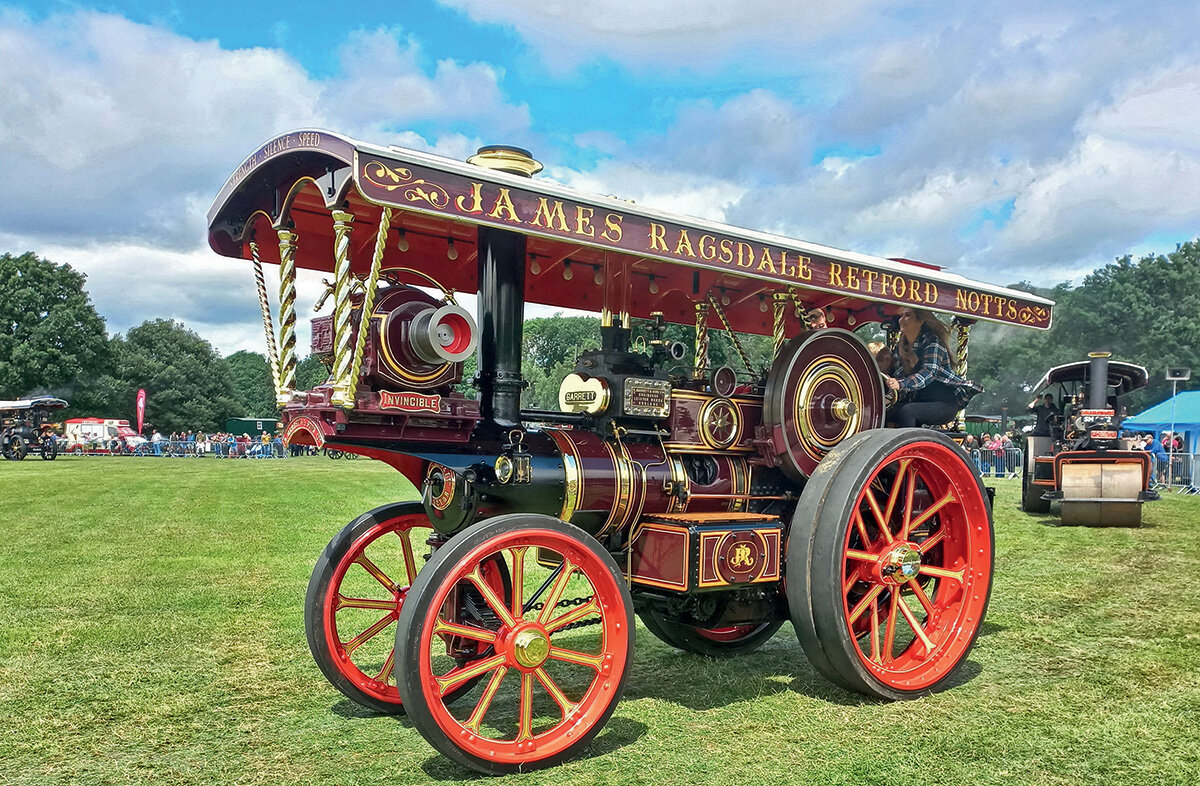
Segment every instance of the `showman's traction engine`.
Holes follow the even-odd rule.
[[[980,319],[1046,329],[1053,303],[909,261],[882,259],[671,214],[533,179],[541,165],[517,148],[485,148],[465,163],[393,147],[375,147],[319,130],[280,135],[247,158],[226,183],[209,213],[210,243],[218,253],[253,263],[286,440],[369,456],[395,467],[419,490],[420,501],[388,502],[356,518],[334,537],[316,564],[306,599],[306,630],[313,657],[334,688],[367,708],[407,714],[418,731],[444,755],[484,773],[544,767],[576,754],[605,725],[630,676],[636,614],[650,633],[679,650],[720,657],[751,651],[791,620],[806,654],[822,674],[849,690],[892,701],[925,695],[944,685],[967,656],[982,624],[991,586],[992,526],[989,501],[975,467],[945,430],[883,428],[886,402],[878,368],[857,330],[880,331],[901,307],[914,305],[952,315],[963,372],[969,326]],[[599,348],[581,352],[553,410],[523,408],[522,336],[526,302],[599,312]],[[312,350],[329,368],[329,380],[312,390],[296,390],[297,271],[329,276],[312,323]],[[710,364],[709,331],[724,329],[741,361],[738,369]],[[263,270],[278,266],[278,313],[273,315]],[[760,335],[770,357],[758,365],[744,343]],[[805,317],[821,308],[833,326],[810,331]],[[666,339],[669,324],[689,327],[688,344]],[[459,294],[474,294],[474,316]]]

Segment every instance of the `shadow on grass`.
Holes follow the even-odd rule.
[[[979,631],[978,636],[983,637],[1008,630],[1007,626],[1002,625],[998,623],[992,622],[985,619]]]
[[[339,701],[330,708],[332,713],[344,718],[351,719],[394,718],[402,720],[409,725],[402,714],[392,714],[380,712],[361,705],[347,698]]]
[[[619,716],[611,717],[597,737],[576,756],[573,760],[589,760],[598,758],[636,742],[647,731],[647,726],[643,723]],[[489,777],[470,770],[440,755],[434,755],[422,764],[421,768],[430,779],[441,782],[458,782],[466,780],[481,780]]]
[[[790,691],[827,702],[845,706],[856,706],[871,701],[865,697],[844,690],[825,679],[810,663],[799,646],[790,646],[794,641],[783,643],[776,639],[768,647],[749,654],[717,659],[656,647],[643,653],[636,663],[624,696],[628,699],[651,698],[666,701],[698,711],[714,709]]]

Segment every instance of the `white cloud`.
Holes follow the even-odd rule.
[[[1197,17],[1197,7],[1136,5],[1085,16],[1064,5],[1028,11],[966,5],[935,25],[902,25],[870,46],[859,42],[839,53],[851,76],[840,99],[828,106],[792,103],[764,91],[749,92],[719,105],[688,104],[666,132],[632,143],[624,155],[639,163],[643,182],[671,182],[683,189],[655,204],[668,209],[687,203],[690,212],[719,215],[733,223],[882,255],[921,258],[999,283],[1025,278],[1047,283],[1108,261],[1155,233],[1195,233],[1200,214],[1200,86],[1200,51],[1180,22]],[[706,166],[719,178],[695,178]],[[613,164],[601,164],[596,173],[618,169]]]
[[[112,15],[84,12],[33,22],[11,13],[0,15],[0,147],[0,165],[11,182],[22,184],[21,196],[0,213],[0,231],[32,238],[78,238],[79,242],[145,240],[176,249],[192,248],[203,238],[205,207],[241,158],[264,140],[292,128],[318,126],[387,143],[399,138],[413,146],[464,155],[479,145],[459,132],[431,139],[395,132],[418,121],[451,122],[485,116],[514,135],[529,126],[526,109],[506,103],[499,84],[502,73],[486,65],[438,61],[429,74],[422,68],[419,47],[391,32],[355,33],[342,47],[343,73],[328,81],[315,80],[283,51],[265,48],[225,50],[216,41],[199,41]]]
[[[196,197],[215,192],[232,162],[274,131],[310,122],[316,117],[303,72],[283,53],[257,49],[226,52],[214,42],[197,42],[113,16],[91,13],[51,18],[37,25],[9,15],[0,21],[0,106],[0,164],[14,183],[21,183],[20,196],[0,214],[0,230],[61,238],[153,236],[164,245],[179,248],[194,244],[201,235],[203,213],[191,210]]]
[[[340,48],[342,76],[324,85],[322,106],[325,112],[366,138],[377,139],[416,121],[438,119],[485,120],[491,132],[508,135],[525,133],[530,125],[526,107],[508,105],[500,86],[504,71],[484,63],[461,64],[447,59],[438,60],[432,75],[426,75],[421,66],[422,53],[420,43],[410,37],[401,40],[399,31],[354,32]]]
[[[262,351],[264,338],[249,263],[214,256],[204,240],[206,209],[226,177],[250,150],[285,129],[314,126],[462,158],[476,151],[480,140],[456,131],[425,137],[399,129],[421,121],[444,124],[481,118],[515,136],[528,130],[528,110],[506,102],[500,84],[503,72],[485,64],[441,60],[425,68],[419,45],[394,30],[354,33],[341,48],[342,73],[328,80],[316,80],[280,49],[226,50],[214,41],[196,41],[161,28],[138,24],[115,15],[81,12],[35,22],[9,11],[0,16],[0,162],[11,187],[0,216],[0,243],[17,253],[28,249],[87,273],[89,292],[112,332],[125,331],[149,318],[178,318],[228,353],[242,348]],[[318,277],[301,273],[298,301],[311,305],[320,291]],[[307,319],[300,319],[299,350],[308,352]]]
[[[652,65],[704,70],[724,56],[743,48],[758,49],[761,58],[789,58],[787,47],[809,42],[850,27],[871,9],[893,4],[888,0],[815,0],[809,3],[792,0],[656,0],[594,0],[585,4],[556,0],[532,3],[527,0],[440,0],[441,4],[462,10],[473,20],[510,26],[531,43],[552,70],[568,69],[595,57],[610,58],[636,68]]]
[[[1013,219],[1000,235],[1000,253],[1013,257],[1032,252],[1068,260],[1117,256],[1144,238],[1158,232],[1195,233],[1200,216],[1200,65],[1162,69],[1126,83],[1112,101],[1097,107],[1078,121],[1079,139],[1068,154],[1044,167],[1017,199]]]
[[[120,242],[82,246],[47,244],[32,248],[38,255],[59,264],[68,264],[87,275],[86,289],[98,311],[105,318],[109,333],[123,333],[149,319],[166,318],[180,320],[227,354],[242,349],[265,353],[265,339],[251,262],[224,258],[206,249],[175,251],[134,243]],[[310,335],[308,322],[311,306],[323,290],[321,275],[307,270],[297,270],[298,352],[307,355]],[[264,265],[264,276],[274,316],[278,314],[278,279],[275,266]],[[0,241],[12,248],[15,241],[0,235]]]
[[[1126,3],[1083,11],[1061,0],[1019,6],[901,0],[801,3],[788,0],[564,3],[503,0],[442,0],[474,19],[511,26],[556,69],[606,57],[675,116],[660,133],[640,130],[636,116],[571,134],[586,154],[565,163],[539,150],[527,98],[506,96],[506,71],[481,51],[478,62],[447,60],[401,29],[364,30],[334,42],[336,74],[317,79],[279,48],[232,50],[111,15],[83,12],[34,21],[0,10],[0,160],[15,195],[0,211],[0,240],[15,252],[30,248],[89,273],[89,289],[116,331],[156,316],[174,316],[203,331],[225,351],[263,346],[250,268],[200,250],[206,205],[243,155],[280,130],[315,125],[375,142],[429,150],[461,160],[497,136],[542,153],[552,179],[664,209],[872,253],[919,258],[1000,283],[1028,277],[1043,283],[1106,261],[1156,234],[1194,232],[1200,217],[1200,46],[1193,40],[1200,9],[1195,3]],[[723,69],[719,100],[675,100],[668,95],[675,84],[703,96],[695,82]],[[300,299],[313,302],[316,285],[306,282]],[[796,75],[797,89],[784,88],[780,75]],[[543,115],[536,124],[551,129],[557,118]],[[580,86],[578,75],[550,87]],[[277,41],[291,36],[285,23],[276,29]]]

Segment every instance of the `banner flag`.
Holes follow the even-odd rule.
[[[141,435],[143,428],[146,400],[146,391],[140,388],[137,393],[136,402],[137,426],[137,433]]]

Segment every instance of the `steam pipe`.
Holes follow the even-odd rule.
[[[480,227],[478,231],[478,309],[480,334],[479,351],[479,383],[481,395],[480,410],[484,422],[504,428],[512,428],[520,424],[520,400],[523,384],[521,374],[521,352],[523,325],[526,236],[490,227]]]

